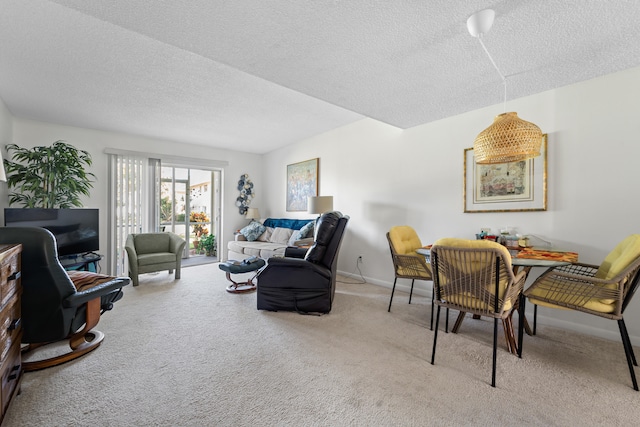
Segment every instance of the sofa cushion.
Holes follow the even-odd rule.
[[[154,233],[145,233],[141,234],[135,235],[135,249],[138,254],[143,254],[161,252],[170,252],[170,238],[168,234]]]
[[[237,254],[242,254],[246,256],[257,256],[264,259],[267,259],[274,255],[283,256],[285,250],[288,244],[255,241],[251,242],[246,241],[230,241],[228,245],[228,250]]]
[[[295,246],[295,244],[299,239],[300,241],[300,234],[301,234],[300,230],[297,230],[293,231],[288,241],[287,245],[290,246]]]
[[[276,227],[271,235],[270,242],[275,243],[288,244],[289,240],[293,233],[293,230],[288,228]]]
[[[274,228],[270,227],[266,227],[266,230],[258,237],[257,241],[269,242],[272,234],[273,234]]]
[[[253,241],[257,240],[260,235],[263,234],[266,229],[264,225],[256,221],[253,221],[248,225],[240,230],[240,233],[246,237],[247,241]]]
[[[161,253],[141,254],[138,255],[138,265],[141,266],[159,264],[170,262],[174,262],[175,264],[176,258],[176,254],[169,252],[159,252]]]
[[[310,222],[303,226],[300,230],[300,234],[299,238],[301,239],[309,237],[313,237],[314,228],[315,224],[315,221],[310,221]]]

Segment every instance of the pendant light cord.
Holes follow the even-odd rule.
[[[507,90],[507,84],[506,77],[502,74],[494,60],[483,42],[482,39],[481,35],[478,35],[477,39],[478,39],[481,45],[500,77],[503,83],[504,91],[504,98],[503,107],[505,114],[506,112]]]

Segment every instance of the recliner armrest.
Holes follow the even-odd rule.
[[[129,278],[123,277],[119,277],[107,282],[97,285],[86,290],[77,292],[64,299],[62,302],[63,307],[68,308],[77,307],[90,301],[96,298],[100,298],[100,297],[129,284],[130,282]]]
[[[265,273],[269,270],[279,271],[277,273],[286,275],[288,270],[299,269],[304,270],[321,275],[322,276],[329,279],[331,278],[331,270],[321,265],[309,262],[303,259],[282,257],[273,257],[269,258],[267,267],[261,273]]]
[[[301,248],[289,246],[285,250],[284,255],[285,257],[294,258],[304,258],[308,250],[308,248]]]

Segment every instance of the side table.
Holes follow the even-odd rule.
[[[89,253],[87,254],[80,254],[73,256],[66,256],[60,258],[60,262],[65,270],[79,270],[90,271],[90,267],[92,264],[96,273],[98,269],[98,263],[102,258],[102,256],[94,253]]]

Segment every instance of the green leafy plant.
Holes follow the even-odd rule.
[[[9,192],[9,204],[21,204],[26,208],[61,208],[82,207],[81,195],[88,196],[96,176],[92,173],[86,172],[85,167],[92,164],[91,156],[87,151],[79,150],[59,139],[50,146],[39,146],[31,148],[22,148],[15,144],[10,144],[6,146],[12,160],[5,159],[4,163],[7,174],[7,183],[10,190],[15,188],[14,192]]]
[[[201,247],[204,249],[207,255],[215,255],[215,249],[216,242],[215,237],[213,234],[209,234],[209,235],[202,239],[200,242]]]

